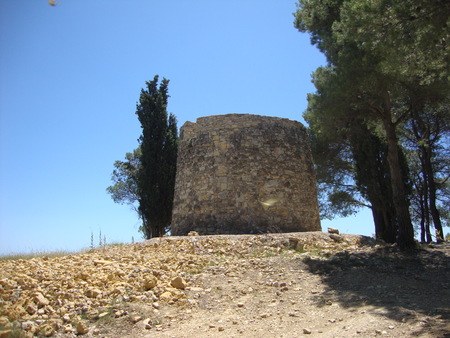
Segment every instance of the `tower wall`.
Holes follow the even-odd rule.
[[[300,122],[280,118],[243,114],[230,114],[204,117],[197,119],[196,123],[186,122],[181,129],[177,167],[172,224],[172,235],[185,235],[192,230],[202,234],[230,234],[280,232],[321,231],[318,207],[316,183],[307,131]]]

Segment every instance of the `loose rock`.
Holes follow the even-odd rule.
[[[46,337],[50,337],[50,336],[54,335],[55,331],[54,327],[49,324],[44,324],[39,328],[39,332],[41,336],[42,335]]]
[[[150,276],[146,277],[143,283],[143,286],[144,290],[148,290],[152,289],[157,286],[157,282],[158,282],[157,278],[154,276]]]
[[[85,295],[90,298],[95,298],[101,294],[101,291],[97,289],[88,289],[87,291],[86,289]]]
[[[344,241],[344,237],[343,237],[339,235],[334,233],[330,233],[329,235],[331,239],[332,239],[336,242],[340,243]]]
[[[42,293],[38,292],[34,294],[34,300],[38,306],[40,308],[50,304],[49,300],[42,295]]]
[[[328,233],[333,234],[339,234],[339,230],[335,228],[328,227]]]
[[[164,302],[168,302],[172,299],[173,295],[170,291],[165,291],[167,292],[162,293],[159,297],[160,300]]]
[[[77,334],[83,335],[88,333],[89,331],[89,329],[87,325],[84,321],[79,321],[76,325],[76,330]]]
[[[183,291],[186,287],[186,283],[183,278],[179,277],[175,277],[177,278],[172,279],[171,284],[174,288],[181,289],[183,289]]]

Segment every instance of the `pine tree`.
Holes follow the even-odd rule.
[[[295,25],[301,32],[311,33],[311,41],[326,55],[329,66],[316,72],[316,79],[315,83],[319,96],[329,101],[330,97],[340,97],[335,106],[348,117],[357,117],[378,126],[387,146],[387,158],[393,203],[398,230],[396,242],[404,249],[415,248],[413,227],[409,210],[408,192],[405,186],[406,177],[402,171],[401,145],[399,137],[402,127],[413,118],[413,103],[411,99],[417,92],[426,93],[428,98],[434,97],[434,101],[448,102],[449,83],[448,78],[448,53],[446,45],[449,29],[447,23],[450,4],[443,1],[418,3],[413,1],[307,0],[299,0],[296,16]],[[335,114],[329,110],[333,119]],[[325,83],[319,83],[319,78]]]

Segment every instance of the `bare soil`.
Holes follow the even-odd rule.
[[[341,337],[450,337],[450,244],[431,245],[408,253],[402,252],[395,246],[383,244],[366,237],[351,235],[332,236],[325,232],[287,234],[168,237],[122,247],[121,250],[148,250],[162,265],[165,261],[173,271],[170,255],[176,254],[180,262],[175,274],[182,277],[186,285],[180,294],[165,300],[162,295],[168,288],[156,292],[153,301],[131,300],[127,297],[116,298],[110,306],[110,315],[88,321],[89,332],[84,336],[109,337],[295,337],[306,336]],[[60,337],[74,337],[76,333],[63,333],[60,328],[53,335]],[[187,262],[179,257],[187,257]]]

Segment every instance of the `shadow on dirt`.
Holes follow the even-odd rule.
[[[357,308],[363,306],[371,306],[374,313],[402,322],[411,322],[416,320],[420,317],[426,316],[421,329],[415,333],[419,335],[432,332],[438,337],[450,337],[450,257],[441,250],[427,249],[408,254],[402,253],[395,247],[380,247],[375,249],[337,253],[326,258],[320,257],[306,257],[301,260],[312,273],[320,275],[326,287],[325,295],[317,296],[322,298],[327,297],[347,308]],[[317,302],[325,307],[326,301],[321,302]]]

